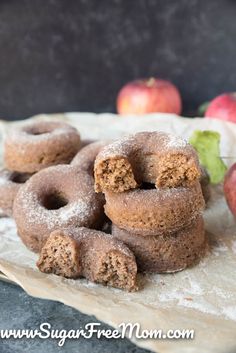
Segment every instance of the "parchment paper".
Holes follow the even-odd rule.
[[[143,275],[139,277],[143,288],[136,293],[130,293],[89,283],[85,280],[69,280],[52,275],[46,275],[39,272],[36,268],[35,263],[37,256],[26,249],[17,236],[14,221],[8,218],[0,218],[0,270],[11,280],[19,284],[29,295],[60,301],[87,314],[93,314],[99,319],[114,327],[123,322],[140,322],[142,329],[195,329],[195,340],[133,340],[138,345],[157,352],[180,353],[193,353],[201,351],[205,353],[224,353],[236,351],[236,223],[229,211],[225,202],[222,191],[222,186],[218,186],[212,189],[212,199],[204,215],[206,224],[206,228],[210,235],[211,251],[196,267],[175,274],[159,275]],[[146,130],[161,130],[174,133],[188,138],[192,131],[196,129],[212,129],[220,132],[222,137],[221,152],[222,156],[230,156],[235,158],[227,159],[227,164],[232,164],[236,159],[236,125],[213,120],[180,118],[173,115],[157,114],[140,117],[130,117],[124,118],[109,114],[98,115],[87,113],[68,113],[49,116],[41,115],[32,119],[40,119],[58,118],[69,122],[78,128],[83,139],[89,139],[116,138],[129,133]],[[6,123],[2,121],[0,125],[0,139],[10,126],[23,124],[22,122],[12,123]]]

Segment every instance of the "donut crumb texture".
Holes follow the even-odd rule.
[[[137,188],[138,184],[135,180],[131,165],[125,158],[108,158],[101,162],[95,170],[95,192],[101,192],[104,190],[111,190],[114,192],[122,192],[127,190]]]
[[[68,278],[76,278],[80,277],[81,270],[80,265],[77,260],[78,258],[78,249],[75,241],[71,238],[57,234],[49,237],[40,254],[39,260],[37,261],[37,265],[40,271],[46,273],[51,273]]]
[[[115,250],[111,250],[104,254],[101,258],[99,262],[98,260],[99,266],[95,269],[96,273],[94,275],[94,271],[88,271],[89,266],[84,266],[85,272],[85,277],[92,281],[117,288],[121,288],[130,291],[136,291],[138,288],[136,284],[136,274],[137,270],[136,263],[134,267],[133,261],[119,251]]]
[[[195,161],[180,153],[173,155],[168,155],[159,162],[159,170],[156,182],[156,187],[169,187],[188,186],[192,186],[201,175],[199,170],[196,166]]]

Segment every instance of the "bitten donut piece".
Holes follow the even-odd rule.
[[[165,273],[181,271],[182,270],[197,263],[205,253],[207,245],[204,228],[204,224],[202,216],[198,216],[196,219],[192,220],[191,224],[177,232],[155,236],[151,235],[144,237],[134,232],[129,232],[119,228],[113,224],[112,229],[112,233],[114,237],[124,242],[135,255],[139,271],[144,271],[160,273]]]
[[[39,252],[44,243],[51,232],[56,229],[70,226],[79,227],[84,226],[94,228],[100,227],[103,221],[104,213],[103,208],[104,200],[103,195],[96,194],[94,190],[94,178],[84,171],[79,171],[74,166],[66,165],[60,165],[47,168],[32,176],[28,182],[21,187],[15,198],[13,209],[13,213],[19,235],[26,246],[35,252]]]
[[[12,172],[6,169],[4,169],[0,171],[0,206],[1,212],[3,215],[12,216],[13,208],[13,203],[16,195],[23,183],[31,177],[31,174],[25,174],[14,172]]]
[[[112,191],[113,192],[121,192],[136,188],[143,182],[152,183],[159,187],[191,186],[200,178],[201,172],[197,155],[193,147],[184,140],[178,137],[162,132],[141,132],[127,138],[119,140],[105,147],[98,155],[95,162],[95,190],[98,192]]]
[[[119,227],[143,235],[143,236],[152,234],[154,235],[163,233],[176,231],[190,224],[193,219],[204,209],[205,205],[201,189],[200,183],[196,182],[192,187],[165,188],[151,189],[136,189],[128,191],[122,193],[106,192],[105,195],[106,202],[105,207],[105,213],[112,222]]]
[[[52,273],[69,278],[74,278],[85,277],[91,281],[118,288],[121,288],[129,291],[133,291],[137,289],[136,281],[137,267],[134,255],[123,243],[115,239],[110,235],[97,231],[92,230],[85,228],[69,228],[65,229],[58,229],[51,233],[44,246],[41,251],[40,257],[37,263],[39,270],[46,273]]]
[[[56,121],[38,121],[27,125],[19,129],[11,130],[5,140],[4,147],[4,159],[6,167],[10,170],[21,172],[33,173],[45,168],[53,165],[69,163],[80,148],[80,136],[76,129],[69,125],[68,124]]]
[[[94,164],[96,157],[101,150],[110,142],[108,141],[98,141],[91,143],[80,150],[76,155],[71,162],[71,165],[77,166],[80,170],[83,170],[87,172],[91,175],[95,174],[94,173]]]

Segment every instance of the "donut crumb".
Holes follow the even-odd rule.
[[[179,154],[171,155],[164,157],[159,163],[159,171],[158,176],[156,180],[156,187],[171,187],[186,186],[190,186],[197,181],[196,180],[200,178],[200,173],[199,168],[197,168],[195,163],[186,156],[180,153]]]
[[[102,261],[101,266],[96,276],[96,282],[104,284],[113,287],[125,289],[129,291],[134,291],[138,289],[136,282],[136,270],[131,268],[133,263],[125,256],[119,252],[115,251],[116,250],[112,250],[107,253],[105,257]]]
[[[57,233],[58,234],[51,234],[46,243],[42,249],[37,265],[40,271],[46,273],[51,273],[68,278],[78,278],[80,275],[80,265],[78,261],[79,257],[78,255],[79,251],[76,241],[69,237],[61,235]]]
[[[104,190],[111,190],[114,192],[122,192],[127,190],[136,188],[138,185],[135,180],[131,165],[126,159],[122,158],[110,158],[102,161],[99,166],[95,170],[95,192],[101,192]]]

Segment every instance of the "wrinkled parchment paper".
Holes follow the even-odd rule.
[[[8,218],[0,218],[0,270],[11,280],[17,283],[30,295],[60,301],[87,314],[93,314],[99,319],[114,327],[123,322],[137,322],[141,324],[142,329],[195,329],[195,339],[174,341],[162,340],[132,340],[138,345],[160,353],[193,353],[197,352],[212,353],[236,352],[236,223],[229,211],[223,197],[221,185],[212,189],[212,199],[204,215],[207,230],[209,234],[211,249],[209,254],[195,267],[175,274],[157,275],[140,275],[142,289],[136,293],[128,293],[112,288],[108,288],[90,283],[85,280],[69,280],[52,275],[46,275],[39,272],[36,268],[35,263],[37,256],[26,249],[17,236],[14,221]],[[222,137],[221,154],[225,157],[229,156],[234,158],[226,160],[229,165],[236,161],[236,125],[213,120],[180,118],[172,115],[157,114],[141,117],[131,117],[123,118],[110,114],[70,113],[54,115],[40,115],[32,119],[43,119],[58,118],[67,121],[78,128],[84,140],[93,140],[107,138],[115,138],[134,132],[146,130],[161,130],[174,133],[188,138],[192,131],[196,129],[210,129],[219,131]],[[12,123],[0,122],[0,139],[10,126],[23,124],[22,122]]]

